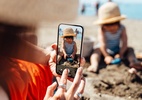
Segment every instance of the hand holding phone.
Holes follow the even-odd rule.
[[[82,49],[83,35],[84,30],[82,26],[78,25],[68,24],[60,24],[58,27],[57,43],[58,49],[56,60],[57,61],[56,68],[56,73],[60,75],[62,75],[63,70],[65,69],[69,69],[69,73],[68,76],[73,78],[75,76],[77,69],[80,65],[80,61]]]

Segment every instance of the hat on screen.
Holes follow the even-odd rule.
[[[63,36],[60,36],[63,38],[67,36],[71,36],[75,37],[76,35],[74,32],[72,28],[66,28],[63,32]]]
[[[124,19],[127,17],[125,15],[121,15],[120,10],[117,4],[113,2],[108,2],[104,4],[99,8],[98,15],[98,20],[93,23],[99,25],[113,23]]]

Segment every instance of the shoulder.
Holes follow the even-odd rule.
[[[126,32],[126,28],[125,25],[121,24],[119,25],[121,25],[120,28],[122,32],[122,33]]]
[[[75,40],[74,42],[73,40],[73,44],[76,44]]]
[[[65,44],[65,40],[64,41],[63,39],[62,44]]]
[[[103,27],[99,27],[98,30],[98,37],[104,37],[104,35],[105,31],[101,28]]]
[[[118,34],[122,34],[126,32],[126,29],[124,25],[122,24],[120,24],[120,27],[117,32]]]
[[[121,30],[125,30],[125,26],[122,24],[120,24],[120,28]]]
[[[121,35],[123,36],[127,36],[126,29],[126,27],[125,26],[121,24],[120,29]]]

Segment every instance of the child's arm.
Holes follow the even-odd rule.
[[[65,46],[64,42],[65,44],[64,39],[61,45],[61,47],[64,57],[65,60],[67,55],[65,50]]]
[[[104,61],[108,64],[110,64],[113,59],[107,52],[106,49],[106,43],[104,33],[100,27],[99,32],[99,39],[100,45],[100,49],[105,58]]]
[[[74,44],[75,42],[74,46],[74,50],[72,54],[75,55],[77,52],[77,46],[75,41]]]
[[[121,58],[127,49],[127,36],[125,26],[124,29],[122,32],[121,38],[122,42],[122,44],[119,54]]]
[[[100,49],[102,53],[104,56],[104,57],[109,56],[109,55],[106,50],[106,43],[104,33],[100,27],[99,32],[99,34],[98,34],[100,45]]]

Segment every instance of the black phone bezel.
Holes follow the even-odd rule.
[[[60,28],[60,25],[76,26],[76,27],[81,27],[82,30],[81,46],[80,46],[80,58],[81,58],[81,54],[82,54],[82,48],[83,46],[82,45],[83,45],[84,27],[80,25],[76,24],[61,23],[58,25],[58,33],[57,33],[57,51],[58,51],[58,44],[59,44],[59,28]],[[72,72],[73,73],[69,72],[68,77],[74,78],[77,70],[77,68],[70,68],[70,67],[65,67],[72,70],[73,69],[74,70],[74,72]],[[57,63],[56,63],[56,72],[57,74],[62,75],[62,73],[65,68],[63,68],[62,72],[59,73],[59,71],[58,70],[60,69],[57,67]],[[56,61],[57,61],[58,52],[57,52],[57,55],[56,55]],[[80,66],[80,63],[79,63],[79,66]],[[71,73],[71,74],[70,73]]]

